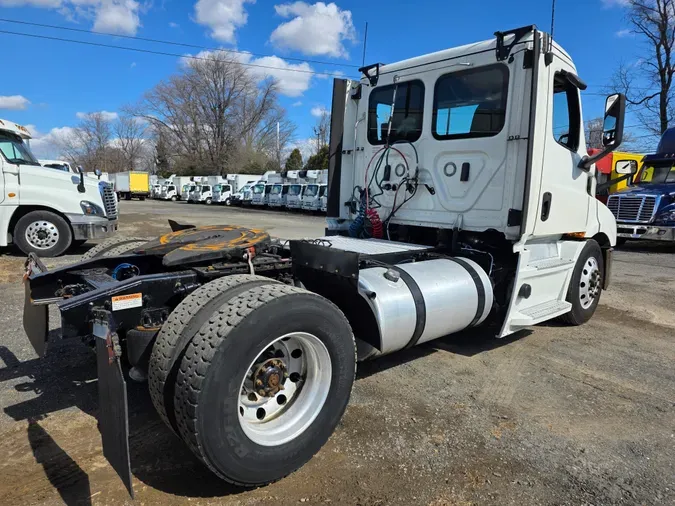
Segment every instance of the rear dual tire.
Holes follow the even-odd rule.
[[[173,411],[178,432],[198,458],[222,479],[239,486],[258,486],[278,480],[302,466],[322,447],[335,429],[347,406],[356,370],[356,351],[351,328],[341,311],[328,300],[299,288],[271,283],[245,288],[215,309],[208,309],[209,317],[191,339],[180,359],[174,385]],[[269,391],[275,377],[285,386],[283,390]],[[265,378],[264,390],[252,400],[258,382]],[[261,406],[265,412],[258,419]]]

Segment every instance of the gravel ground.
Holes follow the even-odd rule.
[[[675,504],[675,246],[630,243],[615,255],[613,284],[603,297],[595,318],[585,326],[572,328],[549,323],[500,341],[478,331],[449,337],[360,366],[349,407],[333,438],[306,467],[274,485],[251,491],[236,490],[218,481],[157,418],[144,385],[130,385],[131,458],[137,504],[306,504],[393,505]],[[37,360],[22,331],[23,288],[20,282],[22,258],[14,250],[0,251],[0,441],[0,504],[131,504],[120,481],[102,456],[96,424],[96,371],[92,354],[75,342],[56,341],[45,360]],[[121,234],[151,236],[166,230],[166,218],[197,224],[229,223],[266,228],[273,235],[289,238],[313,237],[323,234],[323,218],[258,210],[243,210],[146,201],[122,203]],[[50,267],[69,263],[87,249],[49,262]]]

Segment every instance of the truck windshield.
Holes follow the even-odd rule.
[[[265,189],[265,185],[255,185],[253,188],[253,193],[255,194],[259,194],[263,193]]]
[[[0,150],[9,163],[40,166],[40,164],[31,152],[28,146],[23,141],[21,137],[4,132],[0,132]]]
[[[319,187],[318,185],[308,185],[305,189],[305,191],[303,195],[306,197],[313,197],[317,195]]]
[[[213,191],[216,192],[221,192],[222,190],[222,185],[218,184],[213,186]]]
[[[675,183],[675,164],[672,162],[666,162],[668,163],[643,167],[639,177],[638,184],[652,184]]]
[[[293,196],[297,196],[300,194],[302,186],[297,184],[295,185],[291,185],[288,192],[288,195]]]
[[[274,185],[272,188],[270,193],[273,195],[278,195],[281,193],[282,189],[282,185]]]

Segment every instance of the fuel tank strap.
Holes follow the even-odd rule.
[[[474,282],[477,291],[478,301],[476,313],[473,319],[469,325],[471,327],[475,326],[480,320],[485,308],[486,296],[485,289],[483,282],[478,273],[471,264],[460,258],[448,257],[447,259],[452,261],[463,267],[469,274]]]
[[[411,275],[404,270],[392,266],[392,268],[400,274],[400,279],[404,281],[410,291],[414,301],[416,316],[416,322],[413,334],[405,349],[415,346],[424,332],[426,324],[426,305],[421,291],[418,284]]]

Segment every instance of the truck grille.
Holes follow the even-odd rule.
[[[105,209],[106,216],[110,219],[117,219],[117,201],[115,193],[111,184],[104,183],[101,189],[101,193]]]
[[[648,223],[652,220],[657,207],[657,196],[619,196],[615,195],[608,198],[608,207],[614,215],[617,221],[624,222]]]

